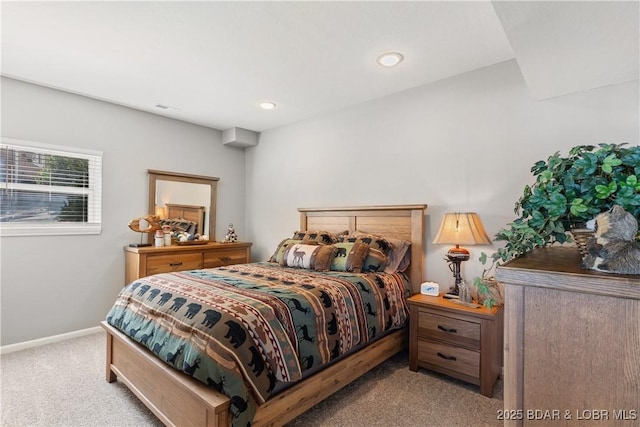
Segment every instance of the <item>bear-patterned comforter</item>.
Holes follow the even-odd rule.
[[[408,316],[406,301],[410,287],[404,274],[321,272],[283,267],[277,264],[264,262],[182,272],[160,274],[139,279],[122,290],[107,316],[107,322],[149,349],[163,361],[230,397],[233,425],[249,425],[258,406],[284,384],[300,380],[307,371],[315,370],[344,354],[373,340],[387,331],[405,326]]]

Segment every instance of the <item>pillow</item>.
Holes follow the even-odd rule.
[[[195,222],[187,220],[183,218],[175,218],[173,219],[163,219],[159,221],[159,225],[162,226],[169,225],[172,231],[178,231],[185,232],[189,234],[194,234],[198,232],[197,228],[198,224]]]
[[[295,231],[293,236],[292,239],[298,240],[302,240],[305,236],[306,235],[306,231]]]
[[[330,270],[334,271],[341,271],[354,272],[358,273],[362,271],[362,266],[369,251],[368,245],[360,242],[346,242],[342,243],[333,244],[337,249],[336,255],[331,264]]]
[[[340,241],[343,237],[348,235],[349,234],[349,230],[343,230],[345,231],[334,233],[333,232],[333,236],[336,242]]]
[[[386,273],[404,272],[409,265],[411,260],[410,258],[411,254],[409,250],[411,242],[405,240],[385,237],[380,235],[358,231],[355,231],[350,234],[350,237],[365,237],[374,238],[378,240],[381,239],[387,242],[391,245],[391,250],[386,252],[387,258],[387,263],[384,269]]]
[[[315,242],[322,245],[328,245],[336,242],[337,240],[332,233],[325,231],[296,231],[293,236],[292,239],[302,240],[306,244],[310,242]]]
[[[285,250],[293,244],[302,243],[302,239],[296,239],[284,238],[278,245],[275,251],[270,258],[268,262],[273,262],[280,263]]]
[[[362,272],[380,272],[384,271],[387,261],[387,256],[377,249],[369,248],[369,250],[362,267]]]
[[[281,260],[280,265],[314,270],[319,271],[328,271],[335,256],[337,251],[336,247],[332,245],[319,245],[293,244],[286,249]]]
[[[393,245],[393,249],[389,252],[388,257],[387,264],[384,271],[388,273],[402,272],[406,270],[410,263],[411,259],[411,252],[409,249],[411,245],[411,242],[399,239],[388,238],[387,240]]]
[[[386,256],[393,248],[392,243],[384,237],[368,233],[358,232],[360,231],[355,231],[347,236],[340,236],[339,240],[343,242],[362,242],[368,245],[372,249],[376,249],[382,252]]]

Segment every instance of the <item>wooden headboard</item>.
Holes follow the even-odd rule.
[[[367,232],[393,238],[411,241],[411,263],[407,271],[412,284],[413,293],[419,292],[420,285],[424,280],[424,217],[427,207],[426,203],[418,205],[402,205],[326,208],[299,208],[300,216],[300,230],[322,230],[337,233],[345,230]]]
[[[200,234],[204,234],[204,226],[205,206],[198,206],[178,204],[173,204],[165,203],[166,211],[166,215],[168,219],[182,218],[194,222],[198,224],[197,232]]]

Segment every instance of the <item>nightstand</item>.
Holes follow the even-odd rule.
[[[479,385],[481,394],[488,397],[492,396],[494,384],[501,372],[503,356],[503,306],[498,306],[491,309],[466,307],[444,298],[417,294],[408,299],[410,310],[410,349],[409,358],[410,370],[415,371],[420,367],[436,371],[473,384]]]

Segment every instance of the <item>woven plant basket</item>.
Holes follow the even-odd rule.
[[[595,232],[589,229],[571,229],[570,232],[572,237],[575,242],[582,257],[584,257],[588,254],[587,245],[588,240],[592,237],[595,237]]]

